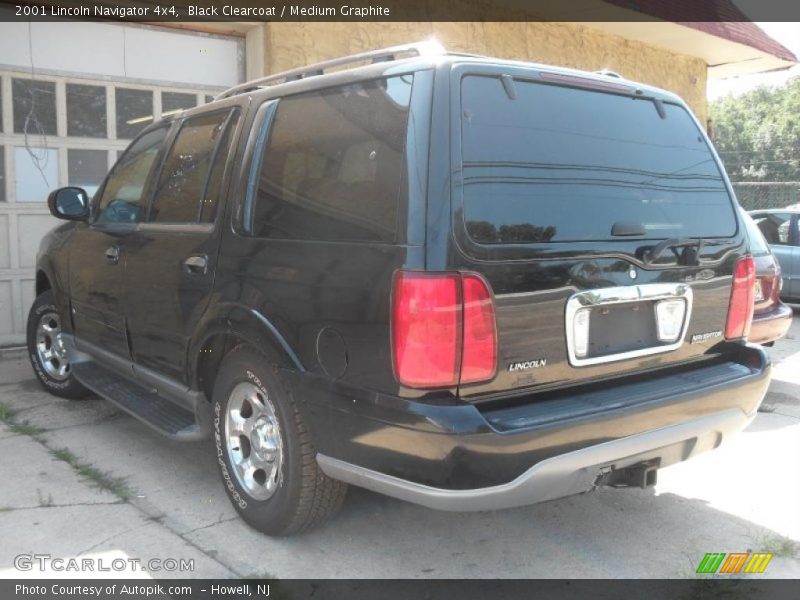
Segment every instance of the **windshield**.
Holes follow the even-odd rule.
[[[470,238],[484,244],[608,240],[621,239],[610,234],[615,223],[634,223],[644,239],[729,237],[736,233],[735,213],[721,173],[704,138],[688,112],[677,104],[663,103],[659,107],[650,99],[516,80],[513,94],[509,94],[498,77],[468,76],[462,80],[462,152],[464,216]]]

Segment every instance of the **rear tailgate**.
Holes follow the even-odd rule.
[[[453,231],[455,246],[449,268],[479,272],[490,284],[495,296],[498,337],[498,375],[489,383],[460,387],[460,395],[480,399],[558,387],[691,362],[722,351],[734,267],[745,247],[728,185],[707,140],[688,110],[667,98],[649,96],[628,83],[573,79],[514,67],[460,65],[453,68]],[[662,243],[656,257],[651,252]]]

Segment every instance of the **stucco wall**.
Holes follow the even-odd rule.
[[[326,59],[372,49],[421,40],[434,36],[449,49],[508,58],[530,60],[549,64],[592,70],[607,68],[617,71],[628,78],[661,87],[677,93],[683,97],[704,123],[706,118],[706,66],[702,59],[675,53],[642,43],[607,34],[582,25],[565,23],[528,22],[350,23],[283,23],[265,24],[264,64],[268,74]]]

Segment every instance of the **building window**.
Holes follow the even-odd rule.
[[[94,195],[106,174],[108,170],[108,151],[102,150],[68,149],[68,185],[84,188],[90,196]]]
[[[117,134],[117,138],[126,139],[132,139],[147,126],[153,122],[153,92],[149,90],[122,88],[116,88],[115,93]]]
[[[197,97],[195,94],[172,92],[162,92],[162,117],[171,116],[185,109],[194,108],[197,104]]]
[[[66,84],[67,132],[68,136],[82,137],[103,138],[107,137],[106,89],[101,86],[96,86],[73,84]]]
[[[12,83],[12,98],[15,133],[31,135],[57,135],[55,82],[13,78]]]
[[[32,203],[46,201],[48,193],[59,186],[71,184],[83,187],[92,194],[107,174],[109,161],[116,162],[130,142],[142,129],[152,125],[157,92],[162,101],[163,112],[194,107],[200,99],[215,92],[216,88],[205,86],[194,89],[165,87],[155,84],[130,84],[98,79],[44,75],[33,77],[27,72],[0,69],[0,203],[7,207],[16,202]],[[9,122],[3,126],[4,115]],[[2,84],[11,84],[5,90]]]
[[[15,184],[15,197],[17,202],[45,202],[50,191],[58,186],[58,151],[52,148],[32,147],[16,147],[14,152],[15,170],[14,174]]]

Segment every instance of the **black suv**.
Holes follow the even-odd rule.
[[[36,297],[28,324],[29,355],[40,381],[54,394],[77,399],[92,390],[176,441],[212,437],[222,478],[234,506],[248,523],[269,534],[287,535],[320,523],[342,503],[348,483],[438,509],[485,510],[539,502],[606,486],[653,485],[657,469],[710,449],[749,423],[769,386],[770,366],[764,351],[746,343],[754,296],[753,264],[731,186],[701,126],[679,97],[608,73],[589,73],[527,63],[447,53],[416,45],[360,54],[249,82],[223,93],[212,103],[153,124],[129,145],[92,200],[79,188],[61,188],[47,200],[54,215],[70,221],[46,235],[37,258]]]

